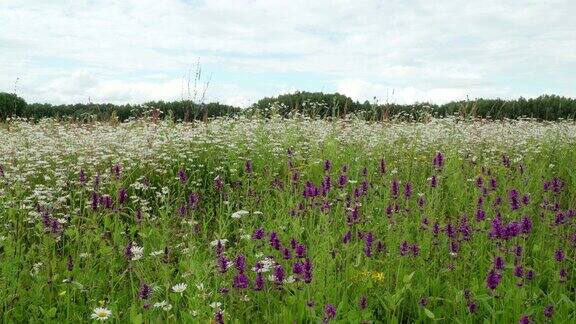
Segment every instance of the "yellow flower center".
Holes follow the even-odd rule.
[[[108,315],[108,313],[107,312],[103,310],[100,310],[96,312],[96,315],[99,317],[107,317]]]

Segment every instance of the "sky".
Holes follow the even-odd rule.
[[[60,1],[32,0],[0,0],[0,91],[15,92],[29,102],[70,103],[140,103],[153,100],[179,100],[188,98],[187,74],[193,74],[199,61],[202,82],[209,82],[206,92],[206,100],[241,106],[247,106],[263,97],[298,91],[340,92],[357,100],[400,103],[426,102],[439,103],[462,99],[535,97],[545,93],[576,97],[576,0],[425,1],[407,0],[285,0],[121,0]]]

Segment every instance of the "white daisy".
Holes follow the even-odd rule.
[[[103,321],[108,319],[112,314],[112,313],[109,309],[100,307],[94,309],[92,315],[91,313],[91,318],[96,320]]]
[[[220,309],[221,305],[221,303],[219,302],[212,302],[209,306],[215,309]]]
[[[187,288],[187,284],[183,283],[180,283],[173,286],[172,285],[172,290],[173,292],[182,294]]]

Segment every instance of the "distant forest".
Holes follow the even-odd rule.
[[[497,99],[482,99],[455,101],[440,105],[427,103],[402,104],[369,102],[360,102],[338,93],[329,94],[318,92],[299,92],[261,99],[248,108],[241,108],[219,103],[197,103],[187,100],[170,102],[159,101],[133,105],[97,104],[82,104],[60,105],[33,103],[28,103],[22,98],[14,94],[0,92],[0,121],[10,117],[20,117],[35,120],[47,117],[67,119],[78,121],[97,121],[117,120],[121,121],[148,116],[159,118],[169,118],[175,121],[205,120],[216,117],[241,115],[269,117],[273,115],[288,117],[299,114],[316,118],[340,118],[352,114],[371,121],[379,121],[396,119],[417,121],[432,117],[458,116],[466,118],[505,119],[532,118],[549,121],[563,119],[575,120],[576,116],[576,99],[553,95],[544,95],[530,99],[520,98],[511,100]]]

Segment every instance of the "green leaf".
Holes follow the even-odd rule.
[[[55,317],[57,312],[57,308],[55,307],[50,308],[45,314],[47,318],[53,318]]]
[[[494,310],[493,309],[487,301],[488,300],[484,299],[480,301],[482,302],[482,303],[485,308],[488,309],[491,314],[493,314]]]
[[[413,272],[409,274],[404,276],[403,278],[403,282],[406,284],[410,283],[415,273],[416,272]]]
[[[131,318],[131,322],[134,324],[142,324],[143,322],[142,316],[143,317],[142,313],[140,313],[136,316]]]
[[[143,323],[142,314],[140,313],[138,313],[138,311],[135,305],[131,305],[133,306],[130,309],[130,320],[132,324],[141,324]]]
[[[575,304],[574,302],[570,300],[571,299],[564,294],[561,294],[562,299],[569,305],[572,307],[576,306],[576,302]]]
[[[429,317],[431,319],[435,319],[435,314],[434,316],[433,312],[426,308],[424,308],[424,311],[427,317]]]
[[[347,317],[348,321],[351,323],[359,323],[361,320],[361,314],[357,311],[356,310],[348,312]]]

